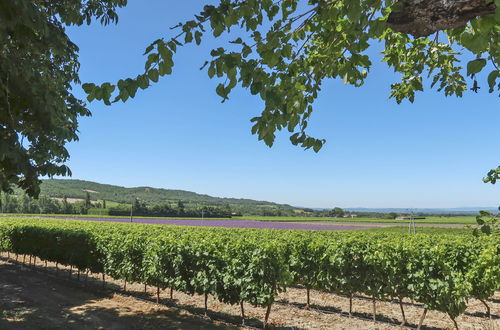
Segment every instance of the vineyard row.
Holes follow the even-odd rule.
[[[427,310],[437,310],[448,314],[456,326],[455,318],[464,312],[470,297],[480,299],[490,311],[486,302],[500,287],[500,238],[445,235],[408,235],[376,233],[296,231],[183,227],[57,220],[25,219],[0,219],[0,251],[33,256],[86,271],[103,274],[131,283],[141,283],[163,289],[168,288],[191,294],[211,295],[223,303],[243,305],[242,301],[267,308],[264,324],[266,328],[271,306],[279,293],[292,286],[302,285],[306,288],[308,304],[310,289],[329,291],[351,297],[355,294],[363,294],[373,298],[374,308],[376,300],[385,299],[402,300],[407,298],[424,305],[421,324]],[[404,309],[401,303],[401,310],[404,318]]]

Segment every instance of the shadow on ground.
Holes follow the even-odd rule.
[[[209,320],[175,309],[159,308],[151,304],[140,302],[134,302],[131,297],[113,297],[113,293],[88,291],[77,284],[53,278],[18,265],[0,262],[0,329],[188,329],[228,329],[227,325],[214,323]]]

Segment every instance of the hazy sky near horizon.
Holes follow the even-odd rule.
[[[125,103],[117,103],[109,107],[97,102],[89,104],[94,116],[80,120],[80,141],[68,145],[71,156],[69,164],[75,178],[125,186],[147,186],[188,190],[220,197],[242,197],[310,207],[435,207],[496,206],[500,204],[500,185],[483,184],[482,178],[488,170],[499,165],[498,150],[500,115],[497,94],[488,94],[483,76],[479,94],[469,92],[462,98],[449,97],[430,89],[418,94],[413,105],[406,101],[400,105],[388,98],[390,85],[398,79],[385,65],[377,61],[377,45],[369,52],[375,56],[369,78],[363,87],[357,88],[332,80],[324,84],[308,127],[310,135],[327,139],[327,143],[318,154],[290,145],[287,132],[279,133],[274,146],[269,148],[250,133],[250,118],[259,115],[263,107],[262,100],[238,87],[224,104],[214,91],[219,81],[209,79],[206,72],[199,70],[213,48],[223,45],[224,41],[207,37],[199,47],[192,45],[179,49],[175,57],[174,73]],[[174,36],[169,27],[190,18],[201,9],[205,1],[172,2],[153,0],[145,2],[131,1],[127,7],[119,11],[119,24],[104,27],[97,24],[67,29],[71,38],[80,48],[81,82],[115,81],[143,72],[145,59],[142,54],[146,46],[157,38]],[[85,97],[79,86],[75,91],[78,96]]]

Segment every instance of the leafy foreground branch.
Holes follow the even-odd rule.
[[[217,5],[208,5],[191,20],[175,25],[173,36],[156,40],[143,52],[147,57],[144,71],[135,76],[122,79],[115,83],[83,83],[88,101],[101,100],[106,104],[133,98],[139,89],[145,89],[173,71],[175,54],[183,46],[190,43],[200,44],[206,37],[235,36],[229,44],[225,43],[209,52],[211,57],[202,67],[210,77],[220,80],[215,90],[224,102],[237,85],[262,98],[264,106],[260,115],[253,118],[252,133],[269,146],[273,145],[277,131],[287,130],[294,145],[318,152],[327,141],[307,135],[307,125],[325,80],[338,78],[356,87],[362,86],[369,74],[373,59],[368,54],[369,46],[383,44],[382,61],[400,75],[400,80],[391,85],[390,97],[399,103],[406,99],[413,103],[416,92],[423,91],[426,81],[446,95],[462,96],[468,89],[467,76],[474,80],[471,90],[475,92],[487,84],[490,93],[498,89],[500,43],[498,29],[500,0],[427,0],[423,1],[403,0],[220,0]],[[0,0],[0,191],[11,191],[11,185],[19,186],[31,196],[39,196],[40,176],[71,175],[70,169],[65,164],[69,157],[65,144],[78,139],[77,130],[80,117],[92,115],[85,103],[72,93],[72,88],[80,83],[79,75],[78,48],[67,36],[65,27],[92,23],[93,19],[105,25],[118,22],[117,8],[127,6],[127,0],[75,0],[71,1],[25,0]],[[478,83],[476,77],[480,77],[485,83]],[[469,58],[466,66],[462,58]]]
[[[90,101],[97,99],[109,105],[113,102],[124,101],[135,96],[138,90],[147,88],[161,77],[173,73],[174,55],[180,47],[190,43],[200,44],[209,34],[216,38],[225,33],[236,36],[230,45],[223,45],[211,51],[211,59],[202,66],[210,77],[220,79],[215,91],[225,102],[235,87],[240,86],[259,96],[265,103],[261,115],[251,119],[254,125],[251,131],[269,146],[273,146],[276,131],[287,129],[293,144],[320,151],[326,140],[310,137],[305,131],[324,80],[338,77],[346,83],[359,87],[363,85],[372,65],[372,60],[367,54],[368,47],[379,43],[383,44],[383,62],[400,74],[401,80],[392,84],[390,96],[399,103],[406,99],[413,103],[417,91],[423,91],[426,79],[446,95],[462,96],[467,89],[466,76],[474,78],[474,92],[480,88],[475,77],[484,70],[489,70],[487,81],[490,93],[499,88],[496,83],[499,73],[499,1],[468,0],[452,1],[431,0],[423,1],[365,0],[343,1],[314,0],[310,1],[288,0],[274,2],[269,0],[252,1],[221,0],[218,6],[208,5],[192,20],[176,25],[173,29],[179,31],[175,36],[154,41],[145,51],[147,58],[144,72],[135,77],[119,80],[117,84],[105,83],[98,85],[88,83],[83,85]],[[463,49],[470,60],[465,73],[458,49]]]
[[[473,229],[473,233],[475,236],[486,235],[500,235],[500,213],[496,214],[486,211],[480,211],[480,215],[476,216],[477,227]],[[499,209],[500,212],[500,206]]]
[[[128,283],[141,283],[161,289],[168,288],[190,294],[211,295],[223,303],[243,306],[242,301],[266,308],[264,327],[266,327],[272,305],[278,293],[292,286],[302,285],[307,288],[307,297],[311,288],[351,296],[358,292],[373,298],[375,320],[377,299],[411,299],[424,305],[423,318],[428,310],[437,310],[448,314],[457,327],[455,318],[464,312],[470,297],[481,299],[489,309],[486,300],[500,288],[500,242],[498,236],[464,238],[450,235],[435,236],[418,234],[413,236],[372,233],[297,232],[293,231],[179,227],[112,223],[26,219],[1,219],[0,224],[0,251],[33,256],[86,271],[99,272]],[[402,317],[405,324],[404,309],[401,303]]]

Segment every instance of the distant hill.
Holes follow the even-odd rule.
[[[346,210],[354,212],[365,212],[384,213],[388,213],[392,212],[400,214],[404,214],[412,212],[415,213],[434,214],[463,215],[477,215],[480,210],[483,210],[493,212],[498,212],[498,207],[484,206],[486,207],[469,207],[447,208],[346,208]]]
[[[216,197],[183,190],[176,190],[147,187],[138,187],[130,188],[81,180],[65,179],[49,179],[42,182],[41,187],[41,194],[53,198],[84,199],[88,191],[92,200],[102,200],[111,201],[119,203],[129,204],[137,198],[149,204],[170,203],[176,203],[181,200],[187,207],[191,206],[200,205],[220,206],[229,205],[233,211],[245,214],[268,215],[276,215],[276,213],[283,215],[294,214],[302,210],[286,204],[280,204],[264,201],[258,201],[249,199],[227,198]]]

